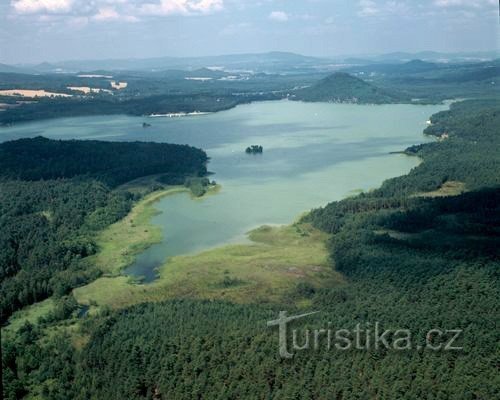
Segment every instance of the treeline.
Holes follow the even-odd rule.
[[[138,177],[156,173],[165,173],[183,178],[187,176],[203,177],[206,173],[207,156],[203,151],[187,146],[150,143],[112,143],[93,141],[56,141],[40,138],[24,139],[0,144],[0,254],[0,322],[4,322],[14,311],[52,295],[63,296],[73,288],[96,278],[101,273],[85,259],[98,250],[94,241],[95,233],[125,216],[137,198],[129,192],[115,188],[120,184]]]

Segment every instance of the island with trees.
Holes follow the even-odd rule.
[[[262,154],[263,152],[263,146],[259,145],[252,145],[248,147],[245,149],[246,154]]]

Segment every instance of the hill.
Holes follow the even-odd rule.
[[[14,66],[9,65],[0,63],[0,73],[10,73],[27,74],[35,72],[32,70]]]
[[[368,74],[375,73],[380,74],[397,75],[421,73],[442,69],[444,65],[423,61],[419,59],[415,59],[405,63],[389,63],[374,64],[352,67],[345,70],[347,72],[351,72]]]
[[[402,96],[379,88],[363,80],[343,72],[337,72],[321,80],[313,86],[303,89],[298,90],[293,96],[293,100],[299,100],[309,102],[336,102],[359,103],[369,103],[378,104],[399,102],[405,100]]]

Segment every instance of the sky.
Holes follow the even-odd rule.
[[[197,56],[275,51],[288,51],[308,55],[331,57],[342,55],[378,54],[396,51],[418,51],[429,50],[445,52],[470,51],[491,51],[499,48],[499,0],[0,0],[0,62],[10,64],[48,62],[83,59],[138,58],[169,56]]]

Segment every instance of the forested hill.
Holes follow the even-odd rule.
[[[178,145],[161,143],[82,141],[73,140],[69,141],[53,140],[42,137],[38,137],[31,139],[21,139],[0,144],[0,177],[6,179],[17,179],[33,181],[44,179],[72,178],[76,176],[84,175],[95,178],[113,186],[129,181],[142,176],[165,172],[172,174],[202,176],[206,174],[206,165],[208,158],[204,151],[185,145]]]
[[[378,104],[399,102],[408,100],[403,96],[388,90],[381,89],[363,80],[343,72],[337,72],[321,80],[313,86],[296,91],[291,99],[309,102],[337,102],[360,103]]]

